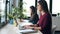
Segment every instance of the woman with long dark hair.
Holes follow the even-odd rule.
[[[51,19],[51,15],[48,9],[47,2],[43,0],[39,1],[38,0],[37,8],[40,12],[40,19],[38,25],[38,27],[39,25],[41,30],[40,31],[44,34],[51,34],[51,30],[52,24]]]
[[[51,15],[48,9],[47,2],[43,0],[39,0],[41,1],[38,1],[37,6],[38,11],[39,9],[40,14],[40,18],[37,24],[33,25],[30,25],[30,27],[25,27],[27,28],[31,28],[35,30],[39,30],[44,34],[51,34],[51,30],[52,24],[51,19]]]
[[[37,24],[37,23],[39,19],[38,15],[37,14],[37,10],[34,6],[30,6],[31,15],[29,23],[30,22],[34,23],[32,24]]]

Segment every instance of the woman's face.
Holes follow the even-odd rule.
[[[41,11],[42,10],[42,6],[38,3],[37,4],[37,10]]]
[[[30,7],[30,13],[32,13],[32,9]]]
[[[30,12],[32,12],[32,9],[30,7]]]
[[[30,7],[30,13],[32,16],[32,9]]]

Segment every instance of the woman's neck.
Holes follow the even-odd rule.
[[[44,16],[45,12],[43,10],[40,12],[42,16],[43,14]]]

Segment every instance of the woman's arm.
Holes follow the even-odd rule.
[[[28,29],[40,30],[41,30],[41,27],[28,27]]]
[[[38,25],[36,24],[32,24],[34,25],[25,25],[24,28],[29,29],[34,29],[38,27]]]
[[[41,27],[34,27],[34,30],[41,30]]]
[[[29,26],[33,27],[38,27],[38,25],[36,24],[34,24]]]

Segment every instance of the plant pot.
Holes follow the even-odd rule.
[[[13,24],[13,19],[10,19],[9,22],[11,24]]]

